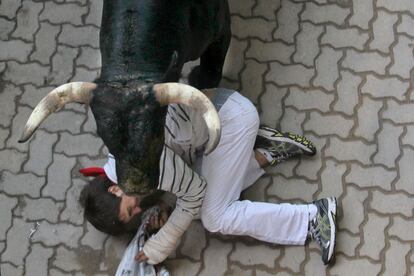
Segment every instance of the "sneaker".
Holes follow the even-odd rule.
[[[333,258],[335,246],[336,226],[336,209],[337,203],[335,197],[328,197],[313,202],[316,206],[318,210],[316,215],[314,219],[310,221],[309,228],[309,233],[310,237],[318,243],[321,248],[322,252],[322,260],[326,266]]]
[[[287,132],[284,133],[278,130],[265,126],[260,126],[256,140],[255,148],[264,150],[268,152],[271,156],[272,161],[269,161],[271,166],[275,166],[280,163],[290,158],[296,157],[302,155],[312,156],[316,154],[316,147],[309,140],[302,136],[293,133]]]

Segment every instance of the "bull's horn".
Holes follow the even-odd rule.
[[[33,134],[39,126],[49,115],[57,110],[62,108],[66,103],[76,102],[78,103],[89,104],[92,97],[92,91],[98,86],[94,83],[84,82],[73,82],[66,84],[62,85],[56,88],[43,98],[36,107],[31,114],[27,122],[23,132],[20,139],[19,138],[19,143],[22,143],[28,140]]]
[[[208,128],[209,136],[209,140],[205,150],[205,154],[208,154],[214,150],[219,143],[221,131],[220,122],[217,111],[212,103],[207,96],[206,96],[199,90],[189,85],[177,83],[163,83],[161,84],[155,84],[153,87],[157,100],[161,105],[165,105],[173,103],[180,103],[191,107],[201,112]]]

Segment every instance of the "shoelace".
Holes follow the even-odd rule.
[[[315,240],[321,247],[326,248],[327,246],[327,244],[322,240],[319,229],[317,226],[316,217],[314,220],[310,222],[309,232],[311,239]]]

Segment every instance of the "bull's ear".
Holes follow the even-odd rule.
[[[75,102],[84,104],[88,104],[92,98],[92,94],[93,90],[97,88],[97,84],[93,83],[85,82],[73,82],[71,83],[65,84],[58,87],[52,91],[46,96],[42,99],[30,115],[20,139],[19,138],[19,143],[22,143],[28,140],[39,126],[49,115],[57,110],[61,109],[66,103]]]
[[[173,70],[174,70],[178,60],[178,52],[176,51],[174,51],[171,57],[169,66],[168,66],[167,70],[164,75],[162,79],[163,79],[163,82],[167,81],[167,78]]]

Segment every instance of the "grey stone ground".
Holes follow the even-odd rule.
[[[413,92],[414,0],[231,0],[233,38],[225,66],[225,79],[221,85],[238,89],[257,105],[264,123],[306,135],[318,145],[319,153],[315,158],[291,161],[272,169],[245,194],[248,198],[273,202],[305,202],[328,195],[336,195],[342,208],[339,225],[336,265],[327,268],[322,265],[318,248],[313,244],[303,247],[287,247],[270,245],[248,239],[207,234],[199,222],[194,222],[173,257],[167,263],[174,275],[393,275],[414,275],[414,183],[414,96]],[[0,237],[1,275],[112,275],[127,242],[127,237],[114,238],[101,234],[84,221],[77,198],[86,180],[76,171],[84,165],[103,165],[105,150],[96,135],[93,117],[82,107],[71,105],[49,118],[28,144],[17,144],[17,138],[30,112],[41,97],[57,85],[76,80],[91,81],[99,74],[100,62],[98,39],[101,7],[101,0],[1,0],[0,5]],[[30,241],[27,235],[37,221],[41,224]]]

